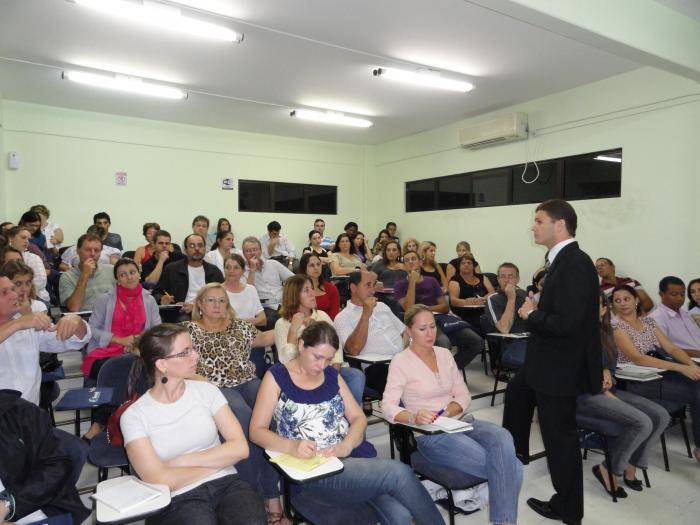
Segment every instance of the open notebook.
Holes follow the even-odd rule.
[[[91,495],[91,497],[103,503],[117,512],[124,513],[144,503],[157,498],[161,495],[161,492],[145,483],[134,479],[130,479],[124,482]]]
[[[457,419],[448,417],[440,416],[432,424],[422,425],[410,425],[424,430],[431,431],[440,431],[448,433],[464,432],[472,429],[474,427],[469,423]]]

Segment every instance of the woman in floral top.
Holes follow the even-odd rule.
[[[630,382],[627,390],[653,400],[664,399],[686,403],[690,405],[695,446],[694,453],[696,459],[700,464],[700,369],[681,348],[674,345],[650,317],[640,317],[640,299],[636,291],[630,285],[622,285],[614,287],[611,298],[615,316],[611,323],[614,330],[614,337],[616,345],[620,351],[617,364],[632,364],[666,370],[663,375],[663,385],[661,390],[656,382]],[[651,353],[663,349],[673,360],[654,357]]]
[[[209,283],[202,287],[196,297],[192,315],[193,320],[182,323],[187,329],[192,339],[193,347],[199,355],[197,374],[200,379],[211,382],[220,388],[232,410],[241,424],[247,439],[252,410],[261,381],[255,376],[255,365],[250,360],[251,347],[264,347],[274,344],[274,335],[272,331],[260,332],[249,322],[236,318],[225,289],[221,283]],[[286,525],[290,522],[283,517],[278,486],[278,475],[265,459],[263,452],[257,447],[251,445],[248,459],[240,462],[237,466],[240,476],[259,490],[266,499],[269,523]]]
[[[251,441],[269,450],[288,453],[299,458],[310,459],[317,455],[340,458],[344,466],[343,471],[332,476],[311,481],[299,486],[300,495],[324,503],[305,510],[305,517],[312,523],[328,523],[328,506],[340,501],[348,505],[367,503],[374,508],[382,524],[445,524],[429,496],[408,466],[397,461],[374,458],[376,451],[363,437],[367,424],[360,408],[335,368],[329,366],[339,344],[338,336],[331,325],[323,321],[311,322],[301,335],[298,346],[299,355],[284,365],[278,363],[272,366],[264,377],[253,413],[250,430]],[[269,429],[273,417],[276,424],[276,433]]]

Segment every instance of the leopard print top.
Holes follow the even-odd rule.
[[[249,359],[252,344],[258,332],[254,326],[246,321],[239,319],[232,319],[227,329],[220,332],[204,331],[195,321],[187,321],[182,323],[187,329],[192,339],[194,349],[198,352],[199,356],[197,367],[197,373],[207,378],[214,384],[220,388],[228,388],[238,386],[255,378],[255,366]]]

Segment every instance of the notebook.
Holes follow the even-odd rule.
[[[122,513],[126,512],[142,504],[157,498],[161,495],[161,492],[145,483],[132,478],[124,482],[101,491],[94,494],[91,497],[101,502],[116,511]]]
[[[655,378],[658,374],[659,369],[655,368],[648,367],[634,366],[624,366],[626,367],[619,368],[616,372],[616,376],[625,377],[633,379],[642,380],[651,378]]]
[[[276,463],[282,466],[290,467],[305,472],[309,472],[317,468],[328,461],[329,457],[315,456],[313,458],[305,459],[296,457],[289,454],[284,453],[270,459],[271,463]]]

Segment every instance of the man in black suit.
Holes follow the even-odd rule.
[[[542,516],[569,524],[579,524],[583,516],[583,490],[581,457],[576,424],[576,396],[584,392],[599,393],[602,385],[602,351],[599,332],[598,305],[599,284],[594,264],[574,240],[577,223],[576,212],[566,201],[554,199],[538,205],[532,229],[535,242],[548,248],[545,267],[547,271],[538,304],[528,297],[517,313],[525,321],[527,330],[531,332],[524,366],[511,381],[506,392],[503,426],[513,434],[517,454],[524,459],[529,457],[529,436],[534,406],[538,408],[540,427],[555,493],[548,502],[530,498],[526,503]]]

